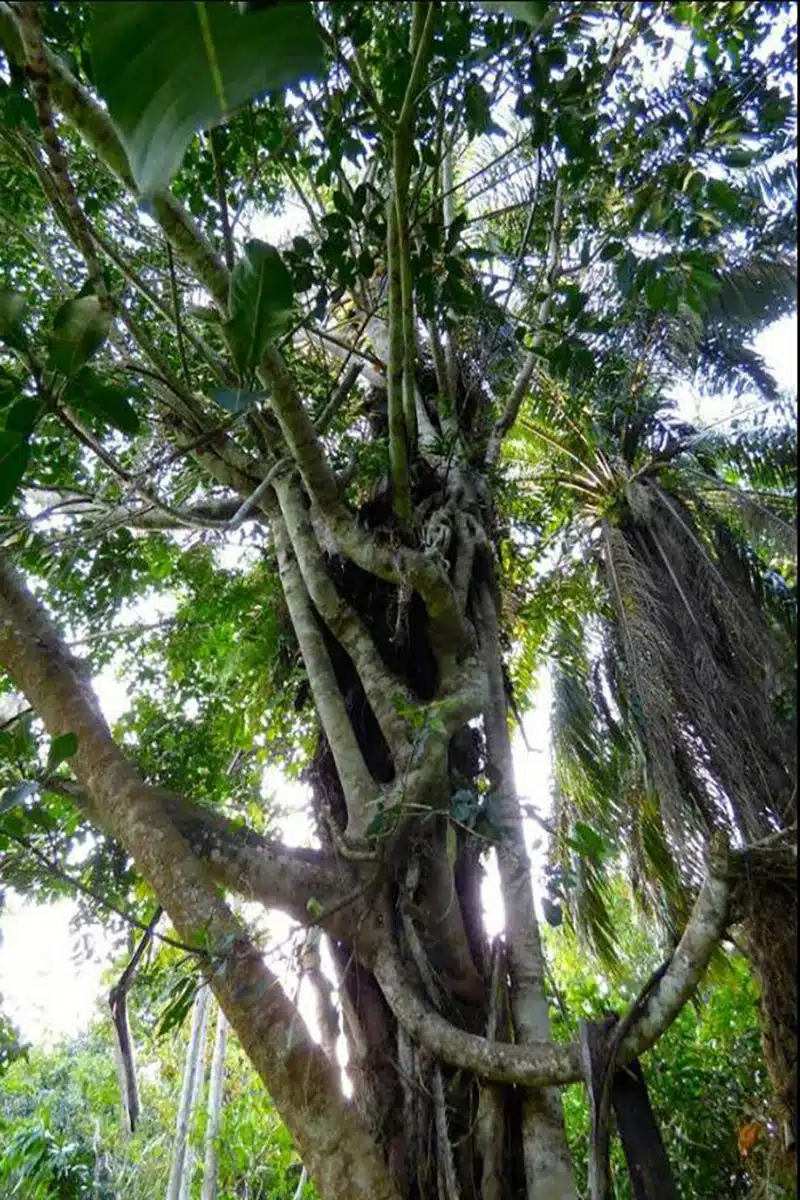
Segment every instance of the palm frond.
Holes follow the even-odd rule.
[[[697,344],[694,371],[702,385],[711,393],[728,391],[737,397],[752,390],[773,402],[779,398],[780,391],[778,383],[761,355],[751,347],[742,342],[742,333],[712,326],[702,336]]]
[[[769,425],[751,426],[716,440],[715,457],[720,464],[728,467],[754,488],[789,494],[796,497],[798,452],[797,427],[792,415],[791,422]]]
[[[769,493],[754,492],[718,479],[709,478],[705,473],[688,471],[695,477],[695,486],[707,505],[730,530],[739,529],[751,544],[754,558],[759,559],[754,548],[764,546],[771,558],[796,567],[797,551],[796,500],[791,496],[777,497]],[[760,564],[762,573],[770,569],[765,562]]]
[[[761,255],[751,257],[717,272],[718,291],[708,297],[703,321],[707,330],[732,330],[752,336],[777,320],[795,311],[797,306],[797,265],[795,260],[787,258],[771,259]]]

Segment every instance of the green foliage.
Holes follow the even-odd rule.
[[[291,275],[276,248],[253,238],[246,243],[242,257],[237,261],[231,277],[230,298],[230,318],[226,326],[236,367],[242,378],[249,378],[262,360],[268,343],[284,330],[289,320],[293,299],[293,287]]]
[[[119,1117],[119,1095],[108,1019],[96,1022],[88,1034],[46,1050],[30,1050],[26,1059],[9,1065],[0,1084],[0,1195],[28,1195],[34,1200],[88,1200],[89,1195],[104,1200],[145,1200],[166,1192],[189,1023],[155,1037],[150,1002],[151,988],[146,976],[137,980],[129,1010],[136,1042],[142,1113],[140,1125],[133,1137],[122,1134]],[[236,1040],[230,1036],[226,1060],[222,1121],[219,1143],[219,1200],[235,1200],[246,1183],[248,1195],[259,1200],[293,1200],[300,1171],[291,1140]],[[198,1175],[202,1167],[205,1114],[205,1092],[189,1135],[195,1148]],[[303,1192],[305,1200],[316,1195],[310,1183]]]
[[[787,1198],[790,1192],[777,1181],[770,1148],[771,1133],[769,1091],[757,1030],[757,995],[745,963],[738,953],[729,953],[714,963],[696,1004],[685,1007],[669,1031],[642,1060],[648,1090],[680,1195],[704,1200],[766,1194]],[[613,971],[587,959],[574,934],[564,927],[545,935],[553,976],[552,1016],[558,1037],[573,1039],[579,1021],[600,1019],[608,1010],[623,1012],[662,953],[645,924],[631,921],[627,891],[615,879],[609,891],[619,957]],[[588,1145],[588,1113],[583,1086],[573,1086],[563,1092],[568,1134],[580,1185],[584,1187]],[[620,1145],[615,1138],[612,1157],[615,1200],[628,1200],[632,1192]],[[744,1156],[739,1149],[739,1132],[749,1127],[755,1131],[756,1142]]]
[[[48,756],[47,767],[51,770],[55,768],[61,763],[74,756],[78,748],[78,737],[73,733],[67,733],[54,739],[51,744]]]
[[[7,345],[13,349],[22,350],[26,348],[27,340],[23,321],[27,307],[25,295],[10,289],[3,289],[0,293],[0,338]]]
[[[29,461],[30,451],[27,441],[22,434],[14,431],[2,430],[0,434],[0,505],[5,505],[15,493],[22,479]]]
[[[309,3],[276,3],[258,12],[242,14],[232,5],[179,0],[166,9],[151,0],[105,0],[92,5],[92,61],[97,83],[125,143],[133,174],[144,196],[167,186],[177,171],[194,132],[225,118],[252,97],[319,72],[321,49]]]
[[[95,354],[107,337],[109,325],[109,317],[98,296],[89,293],[67,301],[56,312],[49,339],[49,353],[48,366],[70,379]]]
[[[64,392],[65,397],[77,410],[82,410],[128,435],[135,435],[140,430],[140,421],[125,391],[118,387],[110,386],[89,369],[83,366],[68,382]]]
[[[483,7],[490,11],[502,12],[514,19],[523,21],[535,28],[539,26],[546,16],[548,5],[546,0],[482,0]]]

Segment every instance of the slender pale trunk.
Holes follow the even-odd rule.
[[[516,1035],[520,1043],[553,1040],[544,985],[544,958],[534,904],[531,877],[531,866],[525,843],[522,817],[515,783],[495,605],[489,589],[482,588],[480,598],[480,634],[489,681],[489,704],[485,717],[487,745],[490,761],[500,777],[497,786],[502,814],[503,836],[496,849],[504,907],[509,966],[512,980],[511,1007]],[[557,1087],[527,1092],[523,1105],[523,1149],[528,1200],[576,1200],[571,1159],[566,1141],[561,1097]]]
[[[178,1112],[171,1170],[165,1200],[183,1200],[184,1195],[188,1194],[187,1179],[191,1166],[191,1159],[187,1151],[189,1130],[193,1108],[197,1098],[198,1090],[197,1078],[202,1076],[202,1063],[209,996],[208,987],[202,986],[198,992],[193,1006],[192,1021],[186,1059],[180,1103]]]
[[[202,1020],[197,1058],[192,1083],[192,1091],[189,1110],[189,1118],[180,1193],[180,1200],[189,1200],[192,1179],[194,1171],[194,1165],[196,1156],[194,1146],[189,1135],[194,1117],[197,1112],[205,1074],[205,1052],[210,994],[206,988],[207,999],[202,1016]]]
[[[454,192],[453,149],[452,144],[444,154],[442,165],[443,216],[445,239],[448,234],[455,218],[455,197]],[[455,410],[459,369],[455,341],[452,333],[448,330],[444,339],[447,390],[449,403],[452,407],[452,414],[455,418]]]
[[[296,1190],[294,1194],[293,1200],[301,1200],[306,1183],[308,1179],[308,1173],[306,1167],[303,1166]]]
[[[214,1047],[211,1067],[207,1124],[205,1134],[205,1156],[201,1200],[216,1200],[218,1181],[218,1140],[222,1109],[225,1055],[227,1040],[227,1023],[223,1010],[218,1007]]]

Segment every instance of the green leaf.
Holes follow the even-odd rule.
[[[472,822],[478,813],[481,803],[481,798],[474,789],[462,788],[454,792],[450,799],[450,812],[453,820],[463,824],[468,824]]]
[[[546,17],[548,6],[547,0],[482,0],[482,6],[490,12],[502,12],[514,19],[526,22],[534,28],[538,27]]]
[[[709,202],[717,209],[729,216],[735,217],[741,213],[741,200],[736,190],[724,180],[708,179],[706,186],[706,190]]]
[[[310,3],[279,2],[245,15],[228,3],[173,0],[168,4],[155,0],[104,0],[92,4],[92,58],[97,86],[125,145],[134,179],[145,197],[167,186],[179,168],[194,133],[226,117],[253,97],[321,72],[323,56]]]
[[[363,250],[359,255],[357,261],[357,267],[359,275],[363,278],[369,279],[373,275],[375,268],[375,260],[372,254],[368,250]]]
[[[631,296],[634,290],[636,272],[639,260],[630,250],[627,250],[622,258],[618,263],[616,272],[618,284],[623,295],[627,297]]]
[[[654,311],[662,311],[666,308],[669,298],[670,291],[669,282],[666,276],[660,275],[649,280],[646,287],[646,294],[648,303]]]
[[[76,374],[100,347],[107,337],[110,321],[97,296],[92,294],[78,297],[65,302],[56,313],[49,341],[49,352],[48,367],[69,377]]]
[[[74,733],[70,732],[53,739],[50,748],[47,765],[50,771],[74,755],[78,748],[78,738]]]
[[[88,368],[82,368],[70,381],[65,391],[66,398],[72,405],[100,418],[122,432],[133,435],[139,431],[140,421],[124,390],[106,383]]]
[[[213,397],[217,403],[231,413],[236,414],[247,410],[260,400],[265,399],[268,393],[264,391],[250,391],[243,389],[236,390],[216,390]]]
[[[3,126],[8,129],[17,129],[26,125],[31,130],[38,131],[38,121],[34,106],[28,97],[15,89],[8,89],[3,92],[0,108]]]
[[[38,790],[38,783],[31,781],[25,781],[23,783],[10,787],[5,790],[0,798],[0,813],[4,813],[24,803],[27,798]]]
[[[30,456],[30,448],[27,442],[20,433],[9,431],[0,431],[0,506],[5,505],[12,497],[25,472]]]
[[[380,807],[365,831],[366,838],[375,838],[387,835],[393,830],[397,822],[399,811],[399,806],[395,805],[387,809]]]
[[[272,246],[254,238],[246,243],[243,256],[237,261],[231,277],[230,298],[230,318],[226,326],[236,366],[242,375],[255,369],[262,360],[267,344],[285,329],[289,321],[293,299],[293,287],[292,278],[278,251]]]
[[[44,407],[39,400],[28,397],[23,397],[13,404],[7,413],[5,425],[6,431],[19,434],[23,439],[27,439],[32,432],[42,412]]]
[[[490,97],[483,87],[475,80],[468,80],[464,89],[464,111],[466,128],[469,136],[478,136],[491,132],[495,133],[502,132],[492,118],[492,109]]]
[[[180,979],[171,989],[171,998],[163,1008],[157,1020],[155,1029],[156,1037],[160,1039],[166,1035],[173,1029],[180,1027],[190,1010],[196,994],[198,986],[196,977],[192,975]]]
[[[612,241],[603,247],[599,255],[600,261],[607,262],[619,258],[625,251],[625,247],[623,243],[619,241]]]
[[[604,858],[608,851],[607,843],[601,834],[592,827],[583,822],[576,821],[574,828],[574,839],[567,839],[577,853],[592,860],[599,862]]]
[[[27,338],[23,325],[23,319],[27,306],[27,300],[23,294],[11,289],[0,289],[0,340],[13,349],[23,350],[27,344]]]
[[[292,245],[295,253],[305,258],[312,258],[314,250],[312,243],[302,235],[298,235],[292,238]]]

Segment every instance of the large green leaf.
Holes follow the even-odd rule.
[[[69,377],[75,375],[105,341],[109,326],[109,318],[96,295],[89,294],[66,301],[56,313],[49,341],[49,367]]]
[[[18,434],[26,440],[31,434],[44,410],[43,404],[37,399],[29,397],[23,397],[11,406],[6,416],[5,431]]]
[[[136,434],[140,427],[139,419],[124,390],[107,384],[88,368],[83,367],[70,381],[66,390],[66,396],[71,404],[99,417],[124,433]]]
[[[50,748],[47,761],[48,769],[52,770],[63,762],[75,755],[78,749],[78,737],[72,732],[68,732],[53,739]]]
[[[541,24],[547,15],[548,5],[547,0],[482,0],[482,6],[490,12],[502,12],[514,19],[526,22],[535,28]]]
[[[11,289],[0,289],[0,341],[15,349],[23,349],[26,344],[26,336],[23,324],[23,319],[27,304],[25,295]]]
[[[267,344],[285,329],[289,321],[293,299],[293,287],[291,274],[275,248],[254,238],[246,243],[243,256],[236,263],[231,278],[230,301],[230,319],[226,326],[233,356],[238,370],[243,374],[253,370],[261,362]]]
[[[30,448],[26,441],[20,433],[12,431],[0,431],[0,506],[5,505],[14,493],[24,474],[30,455]]]
[[[104,0],[92,4],[92,59],[97,85],[122,138],[138,188],[147,196],[166,186],[180,166],[186,149],[195,132],[227,116],[252,97],[320,72],[322,61],[321,47],[310,3],[280,2],[253,13],[243,13],[230,3],[171,0],[169,4],[152,0]]]

